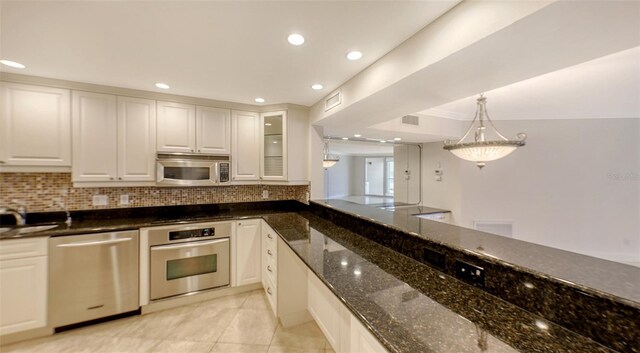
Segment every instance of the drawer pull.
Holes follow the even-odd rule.
[[[267,236],[269,239],[273,239],[272,235],[269,233],[268,232]]]
[[[267,269],[269,272],[273,272],[269,264],[267,267]]]
[[[270,249],[268,249],[267,252],[268,255],[272,256],[273,255]]]
[[[272,292],[270,287],[267,288],[267,293],[270,295],[272,295]]]

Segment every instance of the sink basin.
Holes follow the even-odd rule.
[[[59,226],[58,224],[51,224],[49,225],[42,225],[26,226],[22,226],[11,228],[4,227],[0,229],[0,234],[4,237],[19,237],[23,235],[47,230],[55,228]]]

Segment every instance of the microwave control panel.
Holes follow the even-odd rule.
[[[230,163],[220,163],[219,168],[220,177],[219,180],[222,183],[229,182],[230,180]]]

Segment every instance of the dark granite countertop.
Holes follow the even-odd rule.
[[[412,205],[407,205],[405,206],[394,206],[390,207],[386,206],[378,207],[379,208],[388,211],[392,211],[396,213],[411,215],[421,215],[428,214],[445,213],[449,213],[452,211],[448,210],[442,209],[424,206]]]
[[[72,217],[73,221],[70,226],[58,221],[65,219],[64,214],[59,212],[54,213],[28,214],[29,223],[38,224],[56,224],[59,226],[53,229],[16,236],[14,232],[0,233],[0,240],[21,239],[35,237],[51,237],[102,232],[118,231],[173,224],[233,220],[260,217],[265,214],[283,212],[288,212],[299,209],[301,204],[294,202],[281,201],[283,202],[261,202],[242,204],[228,204],[193,206],[174,206],[100,210],[73,212]]]
[[[482,290],[465,283],[313,214],[311,208],[297,202],[281,202],[158,207],[91,211],[73,213],[74,221],[70,227],[63,226],[48,231],[33,233],[26,237],[69,235],[130,229],[179,223],[188,223],[262,217],[272,226],[294,251],[391,352],[614,352],[587,337],[576,333]],[[415,236],[425,237],[459,248],[473,247],[477,241],[488,251],[508,253],[498,236],[413,217],[410,212],[391,212],[370,207],[364,208],[346,204],[334,204],[330,206],[344,208],[344,212],[373,221],[382,227],[396,227]],[[64,219],[63,213],[30,214],[29,223],[43,223]],[[471,240],[466,239],[467,231],[472,232]],[[516,251],[527,252],[525,248]]]
[[[264,215],[265,219],[270,225],[300,258],[371,331],[390,352],[613,352],[598,343],[556,325],[474,287],[455,279],[308,212],[298,212]]]
[[[514,266],[529,272],[580,288],[585,291],[594,291],[599,295],[610,297],[640,309],[640,268],[532,243],[452,225],[419,218],[402,211],[391,212],[343,200],[322,200],[313,202],[389,227],[450,247],[510,266]]]

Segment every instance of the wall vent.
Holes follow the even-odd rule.
[[[342,103],[342,99],[341,90],[337,90],[328,96],[325,100],[325,109],[323,110],[327,111],[341,104]]]
[[[500,235],[507,237],[513,237],[513,222],[509,221],[473,221],[473,228],[477,230],[489,233]]]
[[[419,126],[419,117],[414,115],[407,115],[402,117],[402,123],[405,124]]]

